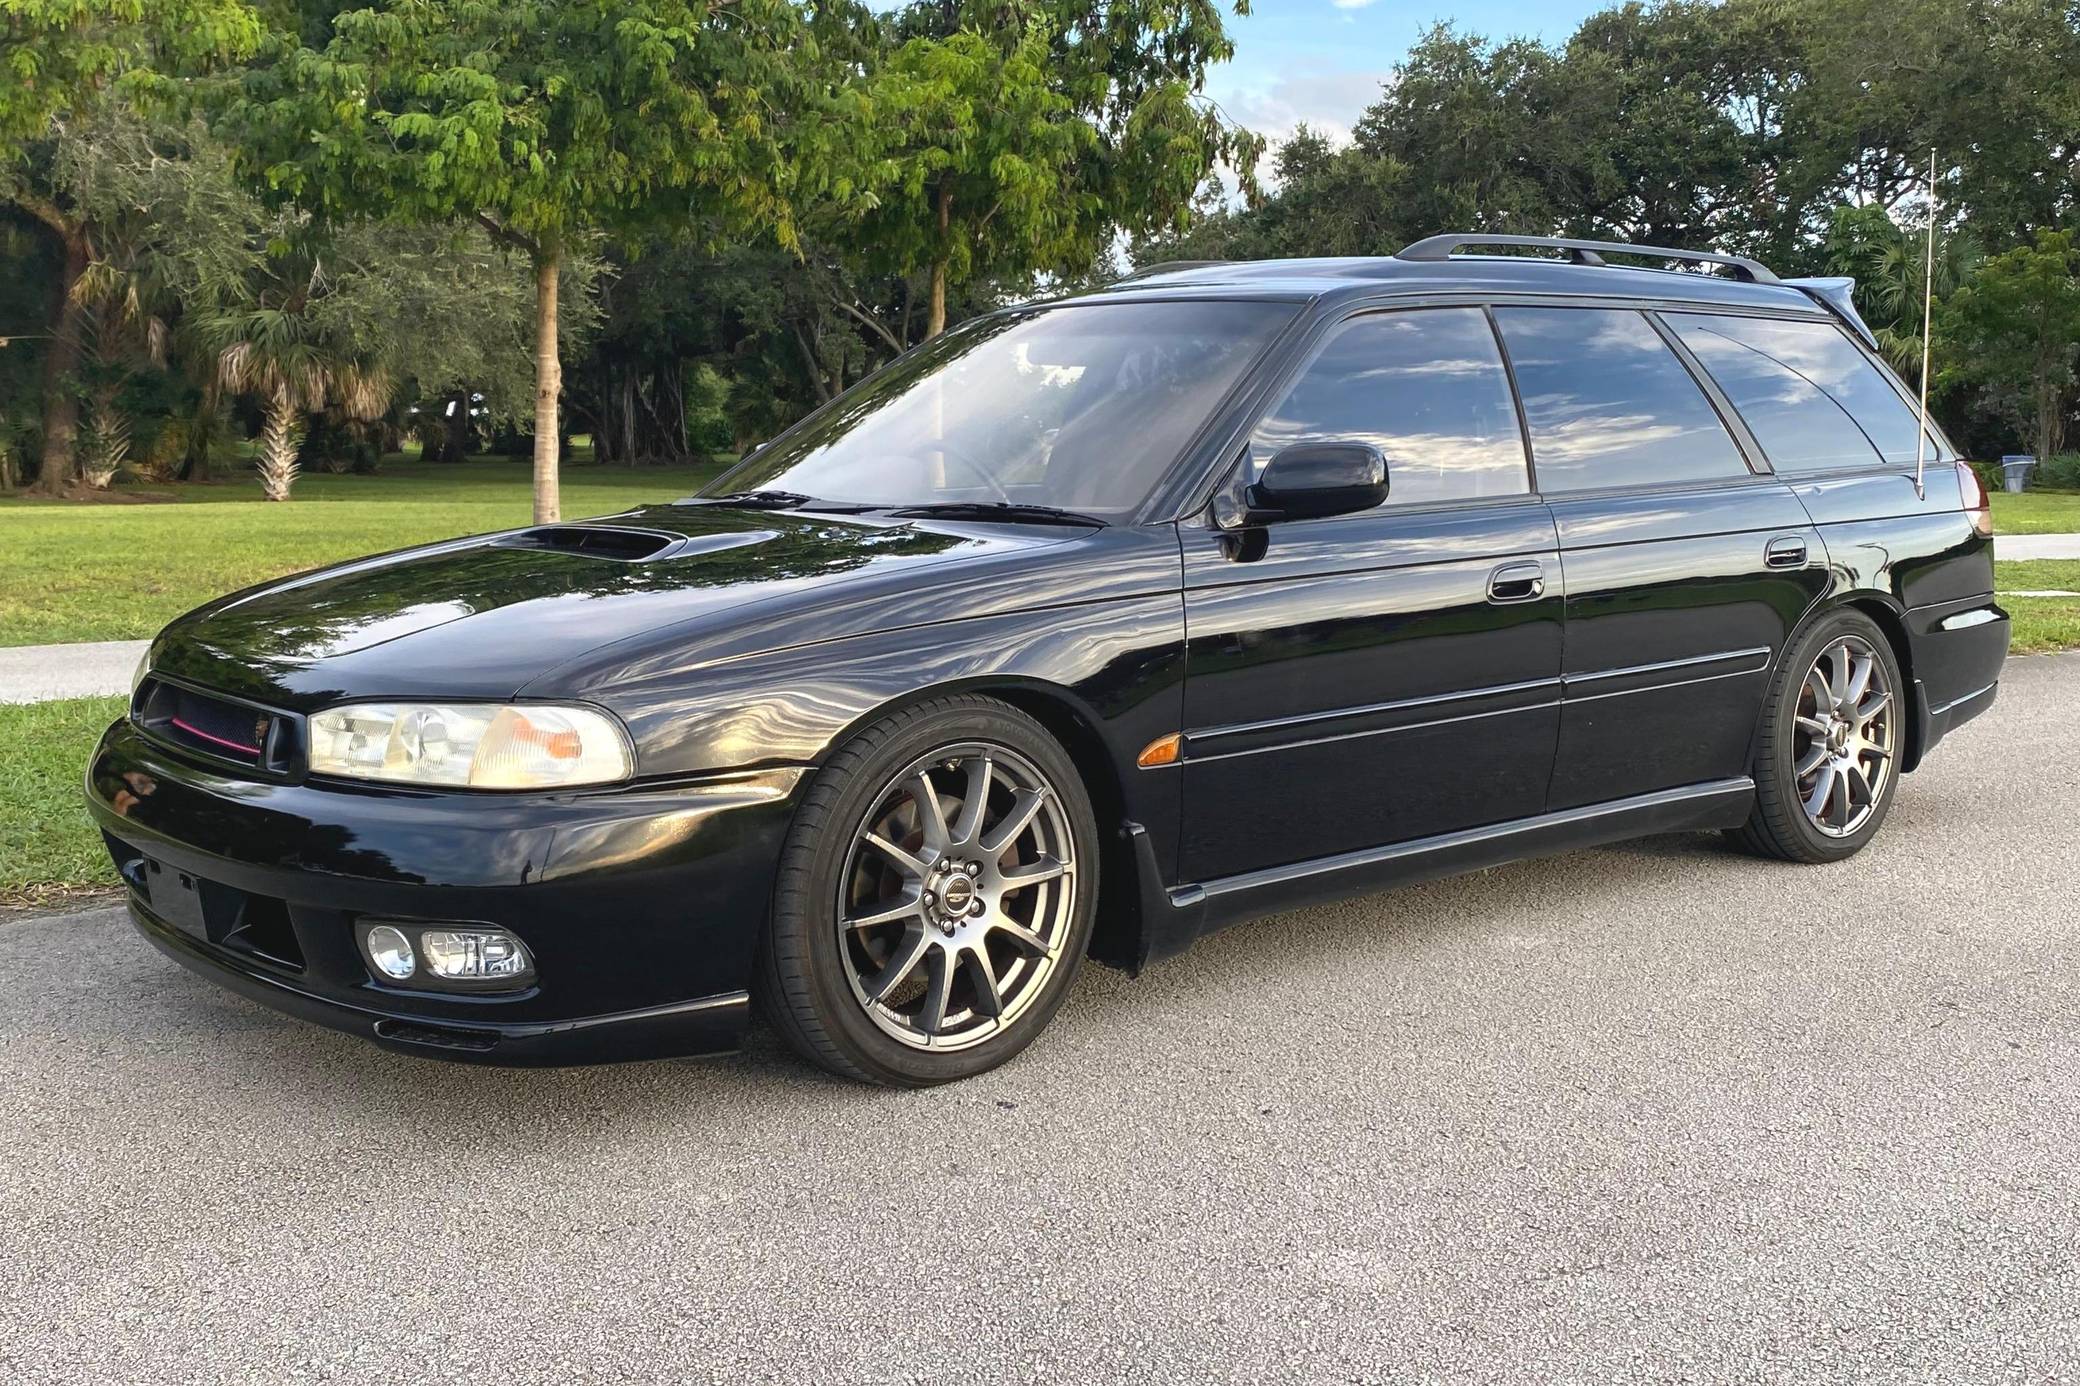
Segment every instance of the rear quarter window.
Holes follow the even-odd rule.
[[[1800,472],[1914,461],[1918,418],[1896,389],[1840,328],[1830,323],[1668,312],[1662,317],[1726,394],[1777,472]],[[1926,455],[1935,458],[1941,453],[1931,438]]]
[[[1644,315],[1635,310],[1507,307],[1496,311],[1529,426],[1537,488],[1544,492],[1741,478],[1751,474],[1747,463],[1697,382]]]

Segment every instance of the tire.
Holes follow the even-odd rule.
[[[758,1008],[796,1053],[841,1077],[893,1086],[928,1086],[972,1076],[1010,1060],[1043,1030],[1069,991],[1089,941],[1099,880],[1098,835],[1088,792],[1068,753],[1037,721],[1006,703],[977,695],[937,697],[885,715],[848,740],[815,775],[782,851],[770,918],[760,942],[753,985]]]
[[[1736,841],[1759,856],[1813,865],[1845,859],[1863,848],[1882,826],[1896,793],[1908,714],[1898,660],[1881,628],[1854,609],[1836,609],[1817,618],[1795,638],[1774,675],[1763,710],[1752,769],[1757,801],[1748,822],[1733,833]],[[1828,696],[1855,693],[1849,702]]]

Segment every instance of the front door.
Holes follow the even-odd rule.
[[[1564,588],[1552,519],[1530,488],[1521,430],[1489,316],[1478,307],[1366,312],[1333,325],[1252,437],[1245,465],[1257,469],[1292,444],[1355,441],[1376,445],[1388,460],[1388,502],[1370,512],[1224,533],[1210,524],[1182,526],[1188,653],[1180,881],[1199,882],[1527,816],[1543,809],[1558,729]]]

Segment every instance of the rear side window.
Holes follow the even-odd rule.
[[[1641,313],[1631,310],[1555,308],[1504,308],[1496,310],[1529,423],[1538,487],[1544,492],[1733,478],[1749,475],[1747,464],[1697,382]]]
[[[1913,461],[1916,449],[1917,415],[1866,356],[1834,324],[1671,312],[1663,318],[1698,358],[1734,404],[1779,473]]]
[[[1383,312],[1355,318],[1337,327],[1252,437],[1251,464],[1259,472],[1279,450],[1300,443],[1351,441],[1377,446],[1387,460],[1390,506],[1526,494],[1529,486],[1521,435],[1500,353],[1485,314],[1479,308],[1440,308]]]

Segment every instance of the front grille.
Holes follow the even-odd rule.
[[[274,774],[289,774],[295,770],[301,757],[301,719],[238,699],[201,691],[157,676],[150,676],[139,687],[130,712],[137,725],[160,740],[206,756]]]

